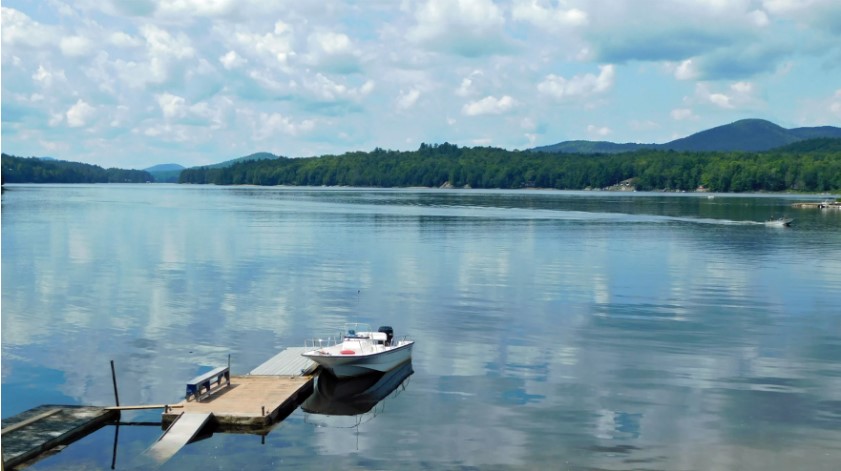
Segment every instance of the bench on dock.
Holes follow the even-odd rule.
[[[186,400],[188,400],[192,394],[198,402],[206,395],[209,395],[212,383],[215,381],[217,386],[221,387],[223,378],[226,382],[226,385],[230,386],[230,374],[229,367],[219,367],[196,377],[186,383]]]

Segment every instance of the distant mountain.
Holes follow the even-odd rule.
[[[225,168],[229,167],[238,163],[259,160],[276,159],[280,157],[268,152],[258,152],[245,156],[233,159],[219,163],[205,166],[203,167],[212,168]]]
[[[574,141],[567,141],[547,146],[537,147],[531,150],[543,152],[558,153],[578,153],[585,154],[596,153],[611,154],[635,151],[640,149],[657,147],[657,144],[646,144],[626,143],[622,144],[604,141],[572,140]]]
[[[144,169],[145,171],[150,172],[159,172],[178,171],[182,170],[186,168],[181,165],[173,163],[169,163],[167,164],[160,164]]]
[[[144,169],[147,172],[153,176],[156,183],[177,183],[181,172],[185,167],[178,164],[170,163],[166,164],[160,164]]]
[[[181,172],[186,168],[181,165],[173,163],[161,164],[150,167],[144,170],[154,177],[156,183],[178,183]],[[238,163],[252,161],[268,159],[277,159],[279,156],[266,152],[259,152],[245,156],[225,161],[220,163],[203,166],[205,168],[226,168],[234,165]]]
[[[786,129],[769,121],[758,119],[744,119],[733,123],[709,129],[663,144],[618,144],[600,141],[568,141],[548,146],[538,147],[531,150],[538,151],[562,153],[612,153],[627,152],[645,148],[697,152],[708,151],[765,151],[808,139],[823,138],[841,138],[841,128],[829,126]]]
[[[822,152],[841,152],[841,138],[816,138],[804,140],[774,149],[775,151],[797,153]]]

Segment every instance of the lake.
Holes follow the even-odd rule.
[[[743,470],[838,469],[841,453],[841,211],[793,209],[791,203],[826,198],[791,195],[721,195],[593,192],[187,186],[183,185],[8,185],[2,196],[2,418],[42,404],[114,404],[109,361],[115,362],[122,404],[174,403],[182,396],[186,379],[230,359],[233,374],[244,374],[279,351],[350,320],[394,327],[396,335],[415,339],[413,375],[371,411],[359,417],[329,417],[296,410],[266,436],[219,434],[186,446],[160,469],[560,469]],[[111,469],[115,427],[107,426],[30,469]],[[130,469],[161,432],[159,426],[120,427],[115,469]],[[796,218],[791,228],[766,227],[761,221],[784,214]],[[123,421],[158,421],[159,411],[123,414]]]

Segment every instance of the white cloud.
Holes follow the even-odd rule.
[[[837,89],[828,106],[829,111],[834,115],[839,118],[841,118],[841,89]]]
[[[458,89],[455,91],[456,95],[464,97],[469,96],[471,93],[472,79],[468,77],[463,79]]]
[[[406,110],[412,108],[417,102],[420,96],[420,91],[416,89],[413,89],[406,92],[401,92],[397,100],[397,108],[400,110]]]
[[[697,117],[690,108],[675,108],[670,113],[671,118],[677,121],[692,119],[696,119]]]
[[[577,75],[569,79],[551,74],[547,76],[537,87],[540,92],[551,96],[558,99],[579,99],[606,92],[613,86],[615,75],[615,70],[613,65],[604,65],[599,67],[600,71],[598,76],[593,74]]]
[[[308,60],[310,64],[318,66],[327,71],[331,71],[339,73],[349,73],[359,71],[359,59],[360,53],[355,49],[351,40],[346,34],[327,31],[319,31],[309,35],[308,40],[309,51]]]
[[[708,95],[709,101],[719,107],[729,109],[735,108],[731,101],[730,97],[722,93],[712,93]]]
[[[95,115],[96,109],[81,99],[78,99],[76,103],[67,110],[66,115],[67,124],[71,127],[80,127],[85,126],[90,119]]]
[[[374,90],[374,82],[370,80],[367,81],[357,88],[351,87],[331,79],[323,74],[318,73],[314,78],[303,84],[304,88],[309,91],[316,100],[326,102],[349,101],[356,101],[369,94]]]
[[[429,0],[416,10],[415,15],[416,25],[410,29],[407,36],[411,41],[437,51],[470,57],[486,56],[506,51],[508,47],[504,34],[505,19],[502,10],[491,0]]]
[[[675,67],[674,74],[675,78],[679,80],[692,80],[697,79],[699,74],[695,67],[692,59],[688,59],[681,62]]]
[[[315,121],[307,119],[296,123],[290,118],[279,113],[260,113],[257,118],[256,126],[254,130],[254,138],[257,140],[265,140],[279,133],[292,136],[314,129]]]
[[[187,108],[186,105],[186,100],[182,97],[167,93],[156,95],[156,99],[165,119],[170,120],[185,117]]]
[[[159,0],[157,7],[157,13],[164,16],[175,17],[195,16],[218,17],[229,15],[240,2],[235,0]]]
[[[119,64],[125,66],[122,71],[127,81],[134,84],[148,82],[159,84],[165,83],[172,78],[174,69],[183,68],[186,60],[195,56],[196,52],[192,46],[190,38],[183,33],[171,34],[167,31],[151,24],[140,27],[141,34],[145,40],[148,63],[138,64],[133,61]]]
[[[90,40],[82,36],[72,36],[68,37],[65,37],[60,40],[59,47],[64,55],[70,57],[78,57],[87,55],[91,53],[94,45]]]
[[[230,70],[241,67],[247,63],[247,59],[241,57],[234,51],[229,51],[218,59],[222,64],[225,69]]]
[[[526,21],[546,30],[557,30],[561,27],[566,26],[583,26],[587,25],[589,21],[587,13],[577,8],[571,8],[565,9],[559,4],[555,7],[550,4],[536,0],[516,0],[512,6],[511,13],[513,19],[518,20]]]
[[[473,116],[493,114],[501,114],[510,110],[516,105],[516,101],[511,97],[506,95],[499,98],[488,96],[479,100],[464,105],[462,109],[462,114],[469,116]]]
[[[56,39],[55,29],[34,21],[27,15],[13,8],[0,7],[2,18],[2,45],[4,49],[8,50],[17,46],[24,47],[41,48],[55,43]]]
[[[280,20],[275,22],[272,32],[262,33],[254,33],[251,29],[246,29],[232,33],[225,31],[220,32],[225,35],[233,34],[233,38],[239,46],[241,51],[245,55],[252,55],[256,57],[272,57],[281,65],[286,65],[289,60],[296,55],[293,47],[294,39],[294,33],[292,28],[286,23]]]
[[[118,47],[126,48],[133,47],[139,47],[143,45],[143,41],[138,38],[129,35],[121,31],[117,31],[113,32],[109,35],[109,42],[114,45]]]
[[[611,134],[611,129],[605,126],[597,126],[591,124],[587,126],[587,131],[588,135],[595,137],[602,138],[607,136]]]
[[[745,109],[758,106],[761,102],[756,96],[756,88],[752,82],[742,81],[730,84],[725,90],[715,90],[711,88],[711,84],[704,82],[696,84],[695,95],[695,102],[703,104],[711,104],[719,108],[732,110],[733,109]]]
[[[49,87],[56,81],[61,82],[66,82],[67,79],[63,70],[53,71],[39,64],[37,71],[30,77],[47,89]]]

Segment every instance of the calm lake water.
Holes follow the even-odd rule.
[[[841,211],[793,210],[790,203],[823,197],[524,191],[219,187],[163,185],[11,185],[2,195],[2,417],[43,404],[113,404],[109,360],[115,360],[122,404],[173,403],[181,397],[187,379],[230,358],[234,375],[246,373],[280,350],[349,320],[389,326],[416,339],[412,376],[370,412],[360,417],[328,417],[297,410],[265,436],[220,434],[187,446],[160,469],[472,469],[837,470],[841,464]],[[108,426],[35,465],[32,469],[110,469],[115,428]],[[159,426],[119,428],[116,469],[131,469],[161,432]],[[785,214],[797,218],[790,229],[766,227],[758,221]],[[159,411],[123,415],[124,420],[157,421]]]

